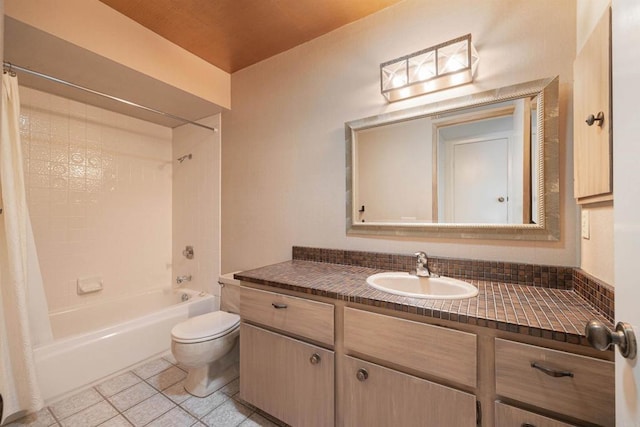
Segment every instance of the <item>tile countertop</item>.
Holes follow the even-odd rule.
[[[292,260],[234,274],[235,279],[272,287],[421,315],[438,319],[442,319],[581,345],[588,345],[584,333],[584,327],[589,320],[598,319],[612,329],[613,325],[574,290],[565,290],[481,280],[463,279],[479,288],[478,297],[458,300],[440,300],[422,299],[400,296],[378,290],[367,285],[366,278],[370,275],[385,271],[378,269],[311,261]]]

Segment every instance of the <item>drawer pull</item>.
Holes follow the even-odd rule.
[[[287,307],[287,305],[283,303],[272,303],[272,306],[277,309],[286,309]]]
[[[522,423],[521,426],[522,427],[537,427],[533,424],[528,423],[524,422],[526,423]]]
[[[362,382],[368,379],[368,375],[369,375],[367,370],[363,368],[359,368],[356,374],[357,379],[361,382]]]
[[[532,362],[530,367],[537,369],[550,376],[555,377],[573,377],[574,375],[572,372],[568,371],[555,370],[555,369],[548,368],[538,364],[537,362]]]
[[[316,365],[320,363],[321,359],[320,355],[316,353],[314,353],[310,358],[310,362],[312,365]]]

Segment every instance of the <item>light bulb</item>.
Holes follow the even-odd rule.
[[[394,87],[398,87],[402,86],[406,84],[406,77],[402,75],[397,75],[393,78],[392,82],[392,86]]]

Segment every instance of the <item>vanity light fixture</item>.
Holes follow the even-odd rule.
[[[380,64],[381,92],[389,102],[392,102],[472,82],[479,59],[478,54],[471,41],[471,33],[440,44]]]

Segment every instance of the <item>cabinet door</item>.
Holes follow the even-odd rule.
[[[460,391],[348,356],[343,356],[343,387],[340,396],[343,417],[342,426],[375,426],[432,427],[453,426],[459,427],[468,426],[476,426],[476,399],[474,395]]]
[[[240,394],[241,398],[283,421],[293,426],[334,426],[334,352],[243,323],[240,334]]]
[[[574,67],[574,193],[579,203],[585,203],[612,199],[612,150],[610,92],[611,88],[610,35],[610,10],[606,11],[575,60]],[[596,116],[600,111],[605,115],[601,125],[596,122],[590,126],[585,121],[590,114]]]

